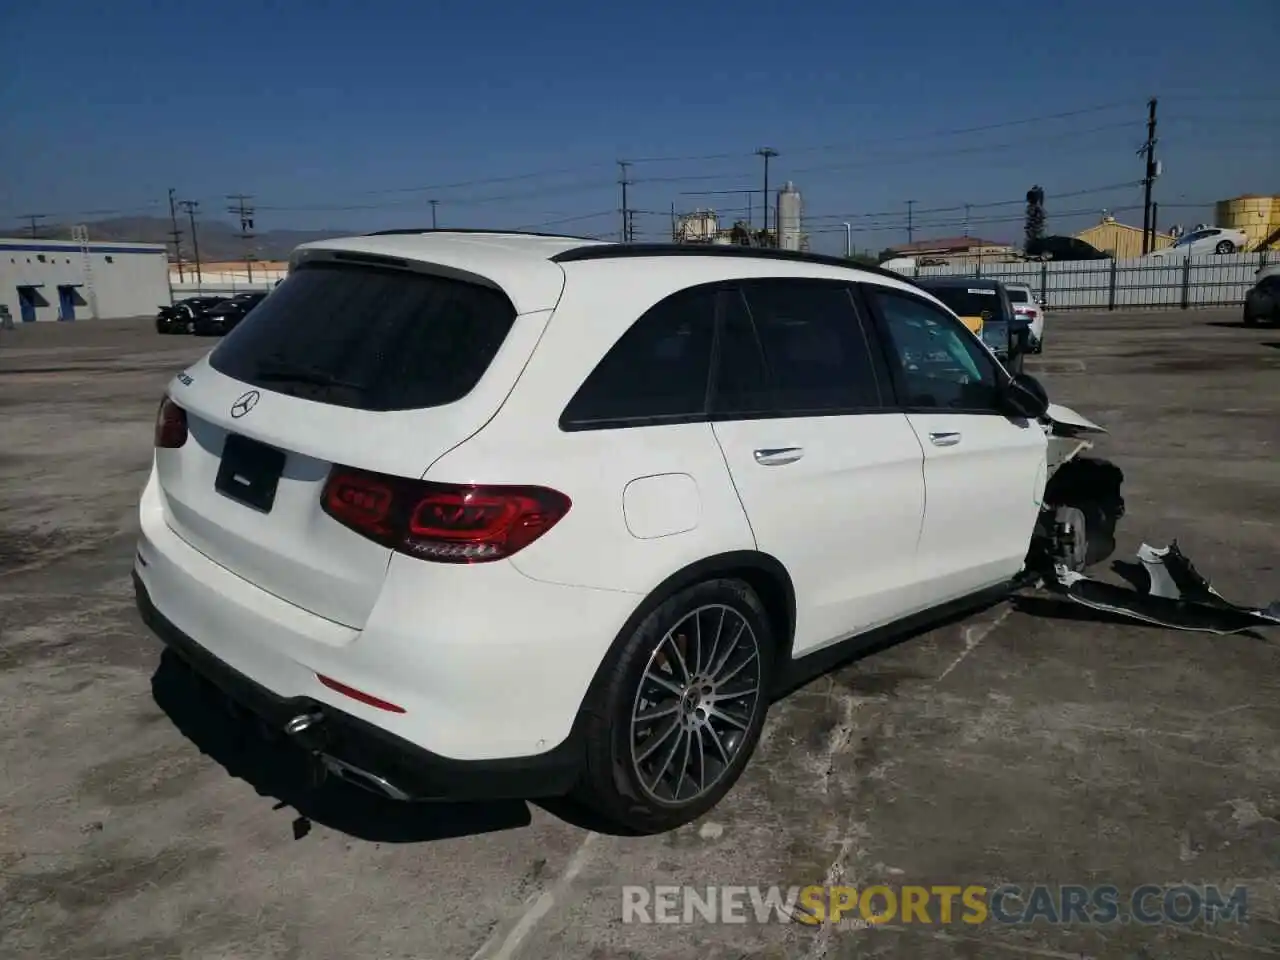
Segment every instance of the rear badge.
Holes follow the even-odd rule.
[[[193,378],[184,371],[177,375],[177,379],[185,386],[190,386],[193,382]]]
[[[253,409],[260,399],[260,393],[256,390],[251,390],[240,396],[231,406],[230,411],[232,418],[241,418]]]

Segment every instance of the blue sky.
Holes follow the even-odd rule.
[[[695,2],[597,3],[432,2],[70,3],[9,3],[0,14],[0,224],[28,211],[91,220],[93,211],[167,214],[168,187],[219,216],[228,193],[254,194],[260,231],[274,227],[364,229],[429,224],[434,197],[441,225],[532,227],[599,235],[618,230],[617,159],[633,159],[631,196],[641,237],[665,240],[671,204],[745,214],[745,195],[693,196],[690,191],[759,189],[762,174],[756,147],[774,147],[770,186],[791,178],[801,190],[815,249],[839,249],[847,220],[861,249],[905,241],[906,200],[915,200],[917,238],[963,233],[964,212],[939,209],[971,204],[970,234],[1016,240],[1021,212],[1015,201],[1035,182],[1049,193],[1050,231],[1079,230],[1109,207],[1124,221],[1141,223],[1141,189],[1127,184],[1140,178],[1145,100],[1160,97],[1161,224],[1208,219],[1206,203],[1245,192],[1280,193],[1280,5],[1274,0],[1022,3]]]

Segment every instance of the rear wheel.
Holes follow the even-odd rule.
[[[574,797],[618,827],[637,833],[661,832],[686,824],[713,808],[736,782],[756,746],[768,707],[775,656],[775,638],[759,598],[745,583],[728,579],[709,581],[678,592],[649,614],[613,655],[608,671],[584,705],[587,720],[585,773]]]

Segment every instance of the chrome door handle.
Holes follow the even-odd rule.
[[[795,462],[803,456],[803,449],[799,447],[786,447],[784,448],[770,448],[758,449],[754,451],[754,458],[758,464],[770,466],[775,465],[783,465]]]
[[[959,444],[962,438],[960,433],[956,432],[930,432],[929,437],[930,441],[936,446],[953,446]]]

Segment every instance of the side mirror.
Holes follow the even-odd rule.
[[[1005,406],[1016,415],[1029,419],[1037,419],[1045,414],[1049,405],[1048,395],[1044,387],[1035,377],[1025,373],[1016,373],[1004,385],[1001,398]]]

